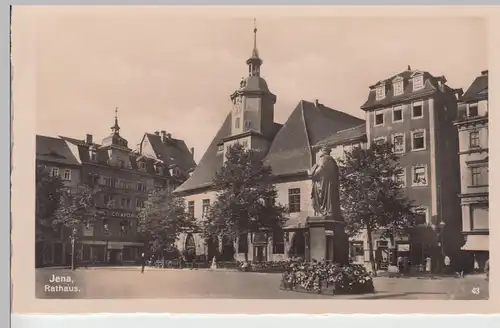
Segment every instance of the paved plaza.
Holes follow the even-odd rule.
[[[364,299],[423,299],[442,300],[489,299],[488,282],[481,275],[462,278],[447,277],[434,279],[413,277],[409,278],[400,278],[378,277],[374,279],[376,294],[336,296],[286,291],[280,289],[281,274],[271,273],[249,273],[220,270],[157,269],[147,268],[144,274],[140,274],[140,268],[125,268],[99,268],[79,269],[74,272],[64,269],[37,269],[37,297],[47,297],[74,298],[112,299],[123,298],[198,298],[275,299],[310,299],[341,298]],[[45,293],[44,289],[54,275],[61,277],[72,276],[74,283],[79,289],[79,293]]]

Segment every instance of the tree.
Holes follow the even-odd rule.
[[[369,253],[369,258],[373,272],[376,274],[376,268],[374,259],[372,235],[374,231],[382,230],[382,236],[392,238],[398,236],[406,235],[415,223],[414,205],[403,193],[401,183],[394,178],[404,172],[399,163],[399,157],[393,151],[391,143],[372,143],[369,149],[356,148],[351,152],[345,152],[345,159],[339,160],[340,172],[340,195],[342,211],[347,224],[347,230],[350,235],[354,235],[365,229],[367,234]]]
[[[276,232],[280,231],[286,221],[285,213],[287,209],[276,202],[277,192],[274,184],[271,167],[263,164],[261,152],[251,149],[245,149],[241,144],[237,143],[228,148],[224,165],[216,174],[213,184],[217,192],[216,200],[211,207],[204,225],[206,237],[217,237],[224,236],[232,240],[249,233],[255,233],[263,230]],[[245,262],[248,262],[248,248],[245,252]]]
[[[74,271],[76,267],[75,260],[75,248],[77,240],[77,236],[78,230],[91,225],[95,222],[98,217],[98,211],[96,205],[97,194],[101,191],[96,187],[83,184],[80,184],[73,188],[68,188],[61,193],[57,210],[55,212],[55,217],[52,223],[55,226],[61,226],[71,231],[71,267]]]
[[[43,166],[37,166],[36,173],[36,194],[35,199],[36,203],[35,214],[35,232],[36,242],[43,242],[46,236],[50,234],[51,230],[53,229],[52,222],[54,218],[55,211],[57,210],[61,194],[61,190],[63,186],[62,182],[59,176],[52,176],[47,168]],[[39,264],[39,256],[41,256],[41,249],[39,249],[37,244],[36,251],[36,263]]]
[[[163,256],[165,248],[171,248],[181,233],[193,231],[198,227],[195,219],[186,212],[184,199],[173,195],[168,189],[161,189],[152,191],[149,195],[144,207],[140,211],[138,217],[138,232],[144,235],[148,242],[149,248],[152,252],[161,251]]]

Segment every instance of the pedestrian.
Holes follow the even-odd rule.
[[[397,259],[397,265],[398,273],[401,273],[402,271],[402,264],[403,260],[402,256],[399,256]]]
[[[403,271],[404,273],[408,273],[409,271],[409,258],[406,256],[404,256],[403,259]]]
[[[425,270],[427,273],[431,273],[432,261],[431,257],[429,256],[427,256],[426,259],[426,263]]]
[[[444,272],[445,274],[449,274],[450,273],[450,269],[451,261],[449,256],[447,254],[444,259]]]
[[[141,274],[145,273],[144,272],[145,267],[146,263],[146,260],[145,255],[143,252],[141,255]]]
[[[486,280],[489,280],[489,270],[490,272],[489,258],[488,258],[485,263],[485,267],[484,269],[486,276]]]
[[[477,273],[479,272],[479,264],[475,255],[475,253],[473,257],[474,259],[474,272]]]

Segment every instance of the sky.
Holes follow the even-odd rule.
[[[241,79],[248,71],[245,61],[251,54],[253,43],[253,17],[257,23],[257,44],[263,63],[261,74],[276,97],[275,120],[283,124],[300,100],[319,101],[328,106],[362,118],[364,114],[360,107],[367,98],[370,85],[403,71],[410,65],[414,69],[428,71],[434,75],[445,75],[451,87],[467,89],[477,75],[487,68],[486,23],[479,17],[381,17],[287,16],[285,11],[282,15],[250,15],[241,10],[238,15],[229,15],[213,10],[203,15],[190,15],[168,7],[57,7],[45,6],[13,11],[12,37],[14,76],[16,67],[31,57],[36,59],[36,133],[51,136],[61,135],[83,139],[90,133],[98,143],[111,132],[116,106],[122,135],[132,149],[139,143],[144,133],[165,130],[195,149],[195,158],[198,162],[231,108],[229,96],[238,87]]]

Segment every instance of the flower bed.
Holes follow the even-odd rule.
[[[288,265],[283,274],[281,285],[284,289],[304,291],[314,291],[318,293],[326,292],[336,294],[355,294],[374,293],[374,287],[372,278],[362,265],[349,264],[344,265],[320,263],[293,262]]]

